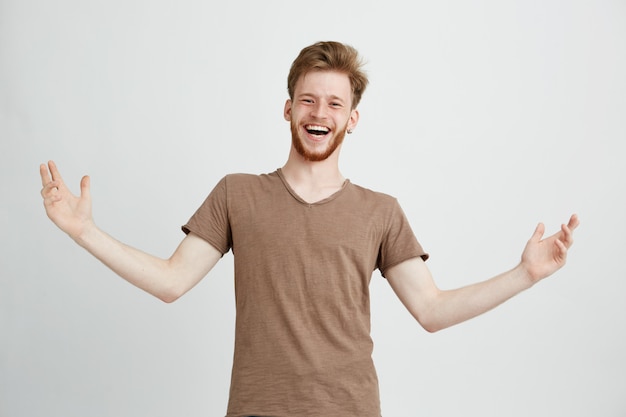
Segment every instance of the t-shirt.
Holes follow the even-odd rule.
[[[410,258],[427,256],[416,239],[403,212],[395,198],[360,187],[346,180],[340,190],[329,197],[316,203],[307,203],[292,190],[280,170],[262,175],[234,174],[223,177],[182,230],[198,235],[224,254],[232,249],[234,258],[236,314],[234,358],[227,416],[321,417],[338,416],[379,417],[381,413],[377,378],[372,359],[373,342],[370,336],[370,314],[369,285],[373,271],[378,268],[384,276],[387,269]]]

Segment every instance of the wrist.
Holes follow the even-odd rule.
[[[90,221],[86,221],[82,228],[74,234],[70,234],[70,237],[80,246],[86,248],[89,244],[89,242],[93,240],[97,233],[98,229],[93,220],[88,220]]]
[[[526,267],[522,261],[513,269],[514,273],[514,276],[519,280],[522,285],[524,285],[524,289],[527,289],[533,286],[538,280],[534,278],[534,277]]]

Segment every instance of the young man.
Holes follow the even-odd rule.
[[[526,245],[519,264],[513,269],[486,281],[455,290],[438,290],[424,262],[428,257],[416,239],[396,199],[349,183],[338,170],[338,159],[343,139],[356,128],[359,118],[357,107],[367,83],[356,50],[337,42],[320,42],[303,49],[293,64],[288,79],[289,99],[285,102],[284,117],[291,125],[292,142],[288,160],[282,168],[265,175],[228,175],[221,180],[182,230],[187,234],[170,259],[159,259],[120,243],[97,228],[92,219],[89,178],[82,178],[80,198],[71,195],[53,162],[40,166],[44,203],[49,218],[78,243],[129,282],[167,302],[175,301],[202,279],[225,253],[232,249],[234,255],[237,320],[234,360],[227,416],[344,416],[379,417],[380,411],[377,377],[372,360],[368,286],[373,271],[378,268],[412,315],[427,330],[433,332],[482,314],[563,267],[578,221],[575,215],[555,234],[543,240],[544,227],[540,224]]]

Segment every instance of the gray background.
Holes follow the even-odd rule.
[[[377,271],[372,280],[373,334],[384,416],[626,416],[626,327],[624,250],[626,246],[624,142],[626,138],[626,7],[625,1],[321,1],[304,3],[285,1],[88,1],[0,0],[0,353],[0,415],[4,417],[61,416],[219,416],[225,413],[232,355],[234,310],[231,254],[191,292],[174,304],[166,305],[119,279],[55,228],[46,218],[39,194],[38,164],[53,158],[75,192],[82,174],[91,174],[96,223],[116,238],[159,256],[169,256],[183,236],[179,229],[223,175],[232,172],[268,173],[286,162],[290,139],[288,125],[282,117],[288,67],[302,47],[319,40],[339,40],[356,46],[366,58],[371,84],[360,107],[362,120],[343,148],[341,169],[354,182],[398,197],[421,243],[431,254],[430,267],[440,287],[451,288],[484,279],[514,266],[537,222],[544,221],[551,233],[575,211],[582,220],[567,268],[491,313],[431,336],[414,322]]]

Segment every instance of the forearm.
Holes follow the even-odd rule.
[[[98,259],[118,275],[130,283],[164,301],[169,302],[174,300],[184,293],[185,289],[182,289],[180,283],[172,272],[173,268],[170,260],[163,259],[153,256],[124,244],[111,237],[96,226],[87,227],[79,237],[72,237],[77,243]]]
[[[460,288],[451,290],[438,290],[436,294],[430,301],[426,313],[421,314],[424,327],[431,331],[437,331],[465,321],[482,314],[492,309],[532,286],[533,282],[520,264],[513,269],[485,281]]]

